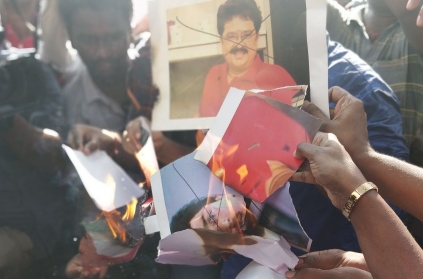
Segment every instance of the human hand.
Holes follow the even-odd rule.
[[[67,141],[70,147],[77,149],[88,155],[97,150],[97,149],[104,150],[110,153],[114,150],[116,143],[121,141],[120,137],[117,133],[92,126],[81,124],[76,124],[69,133]]]
[[[150,134],[146,129],[142,127],[142,122],[146,123],[151,130],[151,125],[150,121],[146,118],[141,116],[131,121],[127,124],[126,129],[123,134],[122,145],[123,148],[127,153],[132,154],[139,152]],[[152,131],[151,135],[156,152],[159,152],[164,144],[165,138],[162,132],[158,131]]]
[[[369,271],[366,261],[363,254],[354,252],[340,250],[338,249],[329,249],[331,250],[320,251],[308,253],[299,257],[300,259],[299,263],[297,264],[296,269],[313,268],[323,269],[325,270],[332,269],[340,267],[352,267],[364,270]]]
[[[95,267],[91,268],[88,270],[83,268],[81,261],[80,254],[78,254],[72,258],[68,263],[65,270],[66,276],[70,279],[100,279],[104,278],[107,272],[108,267],[107,266],[99,267]]]
[[[298,270],[290,271],[285,273],[286,278],[303,279],[373,279],[372,275],[368,272],[357,268],[349,267],[337,267],[339,268],[329,269],[328,270],[315,268],[306,268]]]
[[[315,105],[309,102],[305,101],[302,107],[303,110],[316,117],[322,120],[320,131],[327,133],[334,133],[338,139],[348,152],[354,161],[358,158],[372,150],[368,141],[367,118],[362,101],[356,98],[340,87],[333,87],[328,92],[330,101],[336,103],[335,108],[330,111],[330,116],[331,120],[327,118],[321,110]]]
[[[368,271],[369,271],[365,260],[362,253],[348,252],[336,249],[329,250],[309,253],[299,257],[300,258],[299,262],[295,268],[297,270],[287,272],[286,277],[289,278],[317,278],[315,279],[324,278],[372,278]]]
[[[139,118],[134,119],[128,123],[124,132],[123,131],[122,146],[127,153],[132,154],[136,153],[141,150],[142,146],[147,139],[150,135],[148,131],[142,127],[143,121],[150,126],[150,122],[146,118],[142,117],[137,117]]]
[[[420,5],[420,11],[417,18],[416,23],[417,26],[422,27],[423,27],[423,6],[421,6],[421,0],[408,0],[407,4],[406,6],[407,10],[413,10],[419,7]]]
[[[294,155],[295,157],[308,160],[310,169],[297,172],[292,176],[291,180],[310,183],[317,184],[323,187],[332,203],[337,208],[342,209],[351,194],[357,187],[366,182],[364,177],[358,168],[354,163],[348,153],[340,143],[334,134],[329,134],[318,132],[313,140],[312,144],[303,142],[298,145]]]

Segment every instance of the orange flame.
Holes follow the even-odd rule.
[[[123,221],[126,222],[130,222],[134,217],[136,212],[136,208],[138,201],[136,198],[133,198],[131,202],[131,203],[128,204],[127,207],[126,211],[122,218]]]
[[[134,218],[138,201],[136,198],[133,198],[131,202],[127,205],[125,213],[123,216],[118,210],[114,210],[109,212],[103,211],[102,214],[106,220],[109,228],[112,234],[115,239],[119,239],[123,243],[127,243],[126,227],[132,220]],[[113,178],[110,174],[106,179],[106,185],[112,185],[116,183]]]
[[[225,183],[225,169],[223,164],[223,160],[233,155],[239,148],[239,144],[231,145],[225,144],[222,140],[212,157],[212,161],[208,164],[213,174],[218,177],[222,181],[223,193],[223,197],[221,197],[225,199],[228,206],[228,210],[235,216],[236,214],[234,206],[230,200],[227,195],[227,191]],[[245,165],[240,167],[237,171],[242,182],[248,174],[247,166]],[[242,223],[239,222],[242,220],[238,220],[234,225],[240,233],[245,229]],[[208,197],[210,198],[214,195],[209,191]],[[212,201],[208,200],[207,204]],[[248,210],[245,208],[246,212]]]
[[[237,145],[229,146],[224,143],[221,141],[219,148],[215,151],[215,153],[212,158],[211,167],[210,165],[213,174],[218,177],[224,182],[224,174],[225,170],[222,164],[223,159],[224,159],[234,154],[237,150],[239,146],[237,143]]]
[[[248,170],[246,165],[245,164],[243,165],[239,168],[238,167],[237,173],[240,177],[240,182],[242,183],[247,175],[248,175]]]

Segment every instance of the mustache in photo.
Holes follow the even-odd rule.
[[[244,47],[235,47],[231,49],[230,54],[236,54],[238,52],[243,52],[241,53],[246,54],[248,53],[248,49]]]

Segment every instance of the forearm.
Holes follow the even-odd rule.
[[[7,145],[19,159],[37,169],[44,171],[55,171],[63,166],[64,160],[61,148],[61,142],[60,137],[55,137],[47,134],[29,124],[25,119],[18,115],[16,115],[11,129],[5,133],[0,135],[0,141]]]
[[[156,149],[156,153],[158,161],[166,165],[192,152],[195,148],[182,145],[172,140],[165,137],[164,136],[164,141],[160,149]]]
[[[120,165],[126,168],[126,169],[139,170],[140,168],[139,162],[136,158],[135,154],[130,154],[126,152],[123,148],[121,144],[118,144],[118,145],[115,150],[111,153],[112,158]]]
[[[41,37],[43,41],[40,52],[41,59],[45,62],[49,64],[53,64],[59,71],[63,72],[68,64],[72,62],[72,58],[67,49],[66,44],[68,39],[68,35],[66,29],[62,20],[59,14],[58,7],[58,0],[49,0],[46,8],[44,12],[40,18],[40,22],[41,28],[43,32]]]
[[[420,277],[423,271],[423,252],[407,230],[401,221],[376,191],[371,191],[360,198],[350,215],[351,221],[356,231],[360,246],[367,262],[367,264],[374,278],[416,278]]]
[[[385,198],[421,220],[423,220],[423,206],[419,206],[423,198],[423,187],[422,183],[423,179],[423,169],[389,156],[378,153],[370,149],[367,153],[358,157],[352,158],[368,181],[371,181],[379,187],[380,194]]]

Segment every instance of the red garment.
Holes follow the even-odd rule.
[[[257,89],[268,90],[280,87],[297,85],[295,81],[285,69],[278,65],[265,63],[260,58],[258,54],[251,68],[242,76],[236,77],[228,85],[227,76],[227,63],[220,64],[213,67],[209,72],[206,79],[203,91],[202,98],[200,105],[200,116],[205,117],[212,117],[216,116],[231,86],[243,90]],[[292,96],[287,96],[288,100],[292,98]],[[289,103],[282,100],[285,103]]]
[[[291,112],[299,109],[283,105],[282,109],[270,104],[263,96],[246,96],[241,102],[232,120],[207,166],[227,184],[244,195],[258,202],[262,202],[284,184],[295,172],[301,164],[303,160],[298,159],[293,156],[294,151],[300,142],[311,142],[307,129],[293,118],[302,116]],[[273,162],[280,162],[277,169],[272,172],[271,166]]]
[[[13,29],[11,25],[10,24],[6,24],[5,29],[5,33],[6,39],[10,42],[11,46],[17,48],[21,49],[26,48],[35,48],[34,36],[32,35],[29,36],[23,39],[20,39]]]

